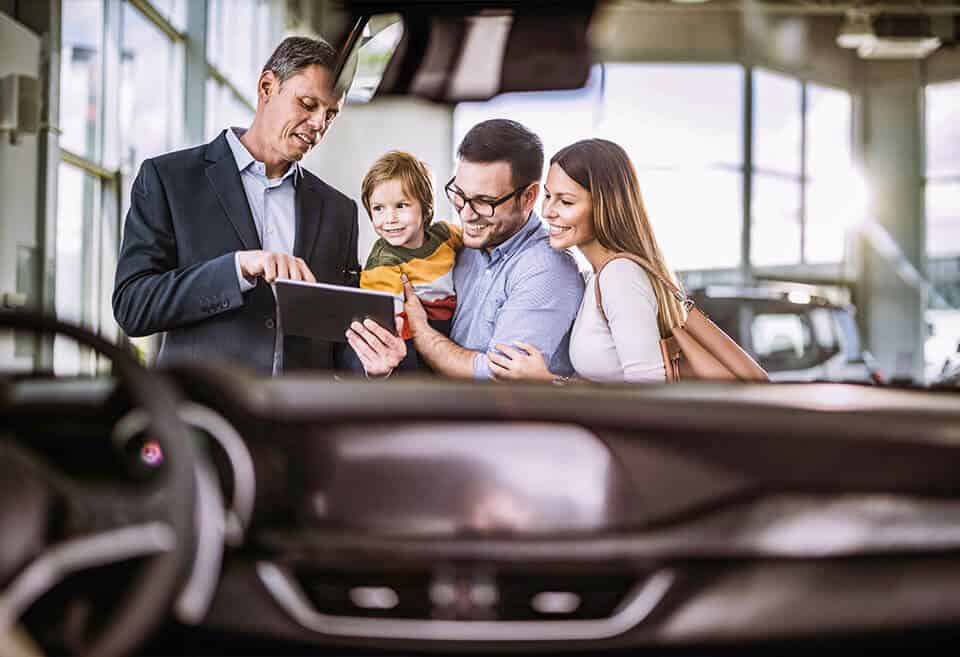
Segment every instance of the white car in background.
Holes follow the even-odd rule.
[[[703,311],[768,371],[771,381],[782,382],[830,381],[856,383],[882,383],[884,378],[871,354],[864,349],[855,317],[856,307],[831,303],[826,297],[815,294],[799,286],[717,286],[694,289],[691,296]]]

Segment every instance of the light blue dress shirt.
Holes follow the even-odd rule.
[[[458,256],[454,271],[454,280],[458,303],[453,319],[451,339],[461,347],[480,352],[474,359],[474,377],[478,379],[493,378],[486,355],[498,343],[510,345],[517,341],[529,343],[541,351],[551,371],[557,375],[567,376],[573,373],[569,357],[569,334],[583,297],[584,282],[571,255],[551,248],[547,231],[536,214],[532,213],[519,232],[492,250],[463,248]]]
[[[240,140],[246,129],[231,127],[226,132],[226,138],[234,156],[259,238],[263,250],[292,255],[295,243],[296,221],[296,186],[303,176],[299,163],[293,163],[280,178],[271,179],[267,177],[265,164],[256,160]],[[279,315],[276,319],[276,335],[273,372],[277,374],[282,368],[282,332]],[[252,281],[243,276],[239,262],[239,256],[235,254],[235,265],[241,292],[249,291],[256,286],[256,280]]]

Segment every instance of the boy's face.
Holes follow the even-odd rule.
[[[382,182],[374,188],[369,201],[372,223],[377,234],[393,246],[400,246],[408,248],[419,248],[424,243],[424,230],[421,203],[404,191],[400,180],[395,179]]]

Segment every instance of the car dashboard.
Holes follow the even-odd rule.
[[[722,645],[955,626],[960,615],[960,573],[951,565],[960,547],[960,410],[951,396],[838,385],[744,385],[610,386],[490,385],[422,380],[371,382],[293,375],[265,381],[236,370],[186,366],[164,374],[182,391],[181,415],[205,447],[212,468],[198,479],[198,535],[195,561],[171,615],[183,629],[299,645],[431,651],[538,651]],[[8,431],[29,436],[40,457],[67,463],[90,478],[111,478],[124,468],[145,477],[163,461],[142,418],[109,380],[50,382],[23,380],[4,392]]]

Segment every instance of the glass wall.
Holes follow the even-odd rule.
[[[596,65],[585,88],[580,90],[541,92],[528,92],[504,94],[486,102],[466,102],[457,104],[454,114],[454,149],[460,143],[468,130],[479,122],[494,118],[508,118],[518,121],[538,134],[543,142],[545,153],[544,174],[547,169],[550,157],[563,147],[578,140],[592,136],[599,118],[602,70]]]
[[[760,267],[806,263],[838,263],[843,260],[846,227],[850,225],[852,189],[856,189],[851,161],[851,98],[848,92],[803,82],[783,74],[759,69],[753,70],[751,132],[745,135],[745,68],[736,64],[598,64],[585,91],[506,94],[485,103],[460,103],[455,111],[454,144],[478,121],[499,116],[517,119],[542,136],[548,157],[563,146],[585,137],[607,137],[623,146],[637,167],[641,190],[658,239],[672,268],[684,271],[734,269],[742,264],[744,205],[745,140],[752,134],[751,205],[751,265]]]
[[[751,263],[756,266],[787,265],[798,264],[802,259],[802,211],[801,207],[803,163],[802,129],[803,121],[803,85],[798,79],[756,68],[752,75],[753,93],[753,161],[751,227]]]
[[[928,338],[925,343],[926,376],[928,380],[936,380],[943,370],[945,363],[960,361],[960,311],[956,310],[960,305],[960,145],[960,80],[928,85],[926,89],[926,179],[925,190],[927,274],[937,294],[951,308],[945,308],[941,302],[927,310]]]
[[[661,246],[673,268],[733,267],[739,262],[741,215],[741,165],[740,124],[742,113],[742,68],[734,65],[626,64],[613,63],[595,66],[586,89],[574,91],[506,94],[484,103],[460,103],[454,115],[454,141],[456,145],[473,124],[488,118],[507,117],[520,121],[543,139],[547,161],[559,149],[580,139],[595,137],[610,139],[622,145],[636,165],[644,201]],[[713,216],[707,227],[698,221],[698,236],[690,240],[688,217]]]
[[[104,8],[102,0],[63,0],[63,13],[69,13],[70,19],[63,22],[62,31],[60,90],[60,125],[62,132],[60,139],[60,146],[95,161],[100,157],[101,112],[103,57]]]
[[[805,217],[804,262],[813,264],[842,262],[844,258],[850,229],[863,220],[867,202],[864,181],[857,173],[852,161],[852,100],[850,94],[842,90],[811,84],[806,85],[806,102]]]
[[[84,324],[109,339],[120,338],[110,303],[123,220],[127,210],[130,186],[144,159],[187,146],[186,85],[187,56],[202,56],[201,68],[209,71],[208,81],[197,84],[207,101],[202,124],[212,136],[226,125],[247,125],[253,114],[256,78],[283,28],[283,3],[276,0],[207,0],[207,31],[201,30],[201,48],[186,48],[193,35],[188,22],[203,14],[195,11],[200,0],[61,0],[60,142],[61,156],[57,185],[55,281],[55,303],[58,317]],[[54,347],[54,367],[58,374],[90,373],[98,364],[70,341],[56,341]],[[147,353],[151,350],[148,340],[134,342]]]
[[[104,193],[112,189],[112,178],[101,166],[105,158],[105,90],[107,5],[101,0],[62,0],[63,22],[61,28],[60,117],[60,144],[64,157],[57,171],[57,200],[55,254],[55,305],[58,318],[96,328],[97,305],[90,293],[95,280],[92,261],[97,246],[92,238],[93,229],[103,221],[101,202]],[[53,364],[57,374],[73,374],[91,370],[90,352],[80,348],[75,341],[58,337],[54,342]]]
[[[675,269],[735,267],[740,260],[742,188],[741,180],[742,160],[741,135],[743,68],[735,65],[641,64],[609,64],[604,97],[602,122],[597,126],[597,135],[621,144],[635,163],[645,204],[659,243],[670,266]],[[690,226],[698,225],[697,234],[691,234]]]
[[[960,256],[960,81],[928,85],[926,95],[927,118],[926,122],[927,144],[926,185],[926,235],[927,255],[931,258],[953,257]]]
[[[247,127],[255,112],[257,97],[256,84],[262,69],[278,40],[279,32],[276,3],[269,0],[208,0],[206,51],[210,72],[206,87],[206,119],[204,128],[206,136],[211,139],[228,126]]]
[[[61,319],[73,323],[90,324],[91,307],[83,305],[90,282],[90,269],[85,256],[84,245],[89,243],[89,231],[99,216],[99,204],[101,188],[101,179],[86,173],[78,167],[61,162],[58,173],[58,195],[56,249],[55,257],[57,265],[55,283],[57,316]],[[82,371],[81,359],[88,356],[86,352],[82,353],[76,341],[58,335],[54,343],[54,367],[57,374],[74,374]]]
[[[132,181],[144,159],[162,154],[182,145],[183,111],[184,42],[170,38],[133,5],[125,3],[123,7],[121,52],[120,117],[121,168],[126,181]]]
[[[852,164],[852,102],[849,92],[802,81],[777,73],[755,68],[753,75],[753,147],[751,264],[759,267],[783,265],[840,263],[844,259],[848,229],[861,219],[865,201],[863,189]]]

